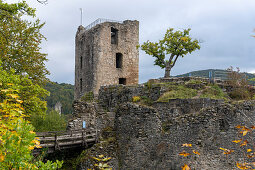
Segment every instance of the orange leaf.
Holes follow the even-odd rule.
[[[243,140],[239,139],[241,140],[235,140],[231,142],[238,143],[242,141]]]
[[[255,129],[255,126],[252,126],[249,128],[254,129]]]
[[[191,154],[184,151],[183,151],[180,153],[178,154],[185,157],[190,155]]]
[[[193,149],[193,153],[198,154],[196,155],[200,155],[200,153],[194,150]]]
[[[182,147],[192,147],[192,144],[184,143],[186,144],[182,144]]]
[[[248,141],[246,140],[244,141],[242,141],[244,142],[239,145],[241,146],[247,146]]]
[[[236,128],[243,128],[245,126],[237,125]]]
[[[185,163],[183,167],[182,165],[182,170],[190,170],[190,167],[186,164]]]

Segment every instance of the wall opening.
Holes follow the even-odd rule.
[[[126,78],[119,78],[119,84],[127,85],[126,84]]]
[[[112,27],[111,28],[111,44],[117,44],[118,32],[118,30]]]
[[[82,84],[83,86],[82,82],[83,83],[81,78],[80,81],[80,93],[82,93]]]
[[[116,68],[122,68],[123,59],[123,55],[120,53],[116,53]]]
[[[80,68],[82,69],[83,64],[81,63],[83,63],[82,60],[82,56],[80,56]]]

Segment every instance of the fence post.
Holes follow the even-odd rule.
[[[57,139],[57,133],[55,133],[55,145],[54,149],[56,150],[60,149],[59,146]]]

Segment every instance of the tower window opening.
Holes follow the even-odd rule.
[[[126,78],[119,78],[119,84],[127,85],[126,84]]]
[[[80,56],[80,68],[82,69],[83,64],[81,63],[83,63],[82,58],[82,56]]]
[[[122,68],[123,59],[123,55],[120,53],[116,53],[116,68]]]
[[[82,84],[83,86],[82,82],[83,83],[81,78],[80,81],[80,93],[82,93]]]
[[[111,28],[111,44],[117,44],[117,40],[118,36],[117,37],[118,33],[118,30],[112,27]]]

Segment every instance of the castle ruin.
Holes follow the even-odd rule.
[[[97,96],[100,86],[107,85],[121,84],[128,85],[133,85],[138,84],[139,60],[139,53],[137,46],[139,43],[139,22],[135,20],[135,21],[126,20],[122,22],[106,20],[104,19],[98,19],[87,27],[79,26],[76,34],[75,45],[75,91],[74,98],[78,99],[86,93],[91,92]]]

